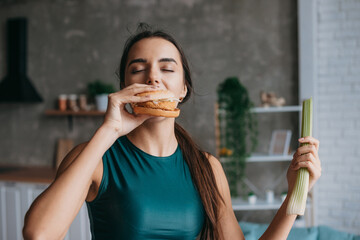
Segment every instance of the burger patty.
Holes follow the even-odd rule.
[[[167,101],[146,101],[148,102],[136,103],[136,106],[143,107],[151,108],[156,109],[173,110],[176,108],[176,103],[175,101],[171,102]]]

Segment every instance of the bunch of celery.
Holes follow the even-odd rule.
[[[308,191],[309,181],[309,171],[305,168],[300,168],[298,171],[295,186],[288,203],[287,210],[287,215],[304,215],[305,210]],[[303,101],[302,116],[301,137],[312,136],[312,118],[313,112],[312,114],[313,109],[312,98]],[[299,146],[307,145],[309,143],[303,143]]]

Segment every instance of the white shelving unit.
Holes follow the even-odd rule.
[[[262,199],[258,199],[255,204],[250,204],[246,201],[240,198],[232,198],[232,202],[233,210],[236,211],[240,211],[259,210],[278,210],[280,207],[282,203],[282,200],[276,197],[272,203],[269,203]],[[307,202],[307,208],[310,208],[311,206],[310,202]]]
[[[247,157],[247,162],[269,162],[286,161],[291,161],[293,157],[293,155],[253,155],[248,158]]]
[[[295,105],[296,106],[290,106],[272,107],[257,107],[252,109],[251,111],[255,113],[267,113],[284,112],[301,112],[302,108],[303,107],[299,106]]]
[[[251,109],[251,112],[258,113],[268,113],[285,112],[301,112],[302,108],[301,106],[295,105],[293,106],[289,106],[271,107],[256,107]],[[223,113],[223,111],[222,109],[218,109],[219,114]]]
[[[253,155],[246,159],[247,162],[276,162],[287,161],[291,161],[293,157],[293,154],[289,155],[260,155],[255,154],[257,155]],[[220,157],[220,161],[222,162],[226,162],[228,158],[224,157]]]
[[[250,204],[246,201],[240,198],[232,198],[232,206],[234,211],[240,211],[259,210],[275,210],[279,209],[282,203],[281,199],[276,198],[272,203],[269,203],[262,199],[257,199],[256,203],[254,204]]]
[[[245,177],[244,181],[247,186],[258,195],[258,199],[255,204],[251,204],[247,201],[245,201],[241,198],[232,198],[232,206],[234,211],[243,211],[266,210],[277,210],[281,207],[282,201],[279,196],[275,196],[274,202],[269,203],[263,198],[259,197],[261,195],[263,195],[261,190],[254,186],[249,179]],[[293,158],[293,153],[287,155],[275,155],[253,154],[246,159],[247,163],[256,163],[265,162],[269,163],[276,162],[290,162]],[[267,113],[299,113],[299,120],[301,117],[302,106],[295,105],[295,106],[269,107],[257,107],[250,110],[254,113],[266,114]],[[273,180],[273,185],[276,185],[282,181],[286,176],[287,168],[274,182]],[[312,211],[312,200],[308,199],[307,205],[306,215],[310,215],[307,212],[311,209]],[[220,157],[220,161],[224,163],[229,159],[226,157]],[[309,216],[305,216],[308,222],[314,222]],[[218,110],[218,114],[222,114],[222,110]]]

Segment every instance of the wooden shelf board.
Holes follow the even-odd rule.
[[[49,109],[51,110],[46,110],[45,113],[48,116],[101,116],[105,115],[105,112],[96,110],[84,111],[72,111],[68,110],[64,111]]]
[[[56,169],[55,169],[51,167],[29,166],[25,167],[17,166],[7,166],[3,165],[1,166],[0,167],[0,181],[4,181],[25,182],[30,182],[47,183],[51,183],[55,178],[56,173]]]

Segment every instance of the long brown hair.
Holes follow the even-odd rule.
[[[219,211],[221,204],[221,200],[224,204],[224,201],[217,187],[216,180],[209,161],[208,157],[210,154],[200,149],[200,147],[195,143],[187,132],[177,123],[175,123],[175,134],[183,155],[190,171],[193,182],[196,187],[202,201],[206,216],[203,227],[199,236],[201,240],[216,240],[220,239],[220,232],[219,225],[217,224],[219,217]],[[186,95],[180,104],[182,104],[189,99],[193,90],[191,75],[189,65],[184,53],[181,47],[171,35],[161,30],[152,30],[149,25],[141,23],[138,28],[137,33],[133,35],[126,41],[118,71],[118,75],[120,79],[120,88],[125,88],[125,71],[128,54],[131,48],[134,44],[142,39],[156,37],[162,38],[172,43],[178,50],[181,58],[184,74],[185,83],[188,90]]]

